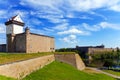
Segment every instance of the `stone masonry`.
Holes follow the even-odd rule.
[[[43,35],[36,34],[32,33],[29,32],[29,29],[27,29],[24,33],[18,34],[14,35],[16,34],[11,34],[7,35],[8,52],[21,52],[25,53],[23,52],[27,53],[31,53],[46,52],[54,52],[55,48],[54,43],[54,38],[52,37],[47,36]]]
[[[49,56],[45,56],[33,59],[25,60],[27,61],[16,62],[9,64],[1,65],[0,68],[0,75],[4,75],[10,77],[17,78],[19,78],[17,79],[22,78],[34,71],[39,69],[48,64],[54,61],[55,60],[54,55],[47,55]]]
[[[56,60],[70,64],[79,70],[83,70],[85,67],[85,66],[82,60],[78,54],[56,54],[54,55],[49,55],[36,58],[23,61],[11,63],[11,64],[0,65],[0,75],[2,75],[15,78],[20,79],[24,77],[34,71],[39,69],[48,64]]]
[[[85,69],[85,65],[82,60],[78,54],[55,54],[55,59],[59,61],[67,63],[75,67],[79,70],[81,70]]]
[[[55,51],[54,38],[55,37],[52,37],[44,35],[33,33],[31,33],[28,27],[25,28],[25,32],[24,30],[24,26],[25,24],[22,20],[19,15],[15,15],[17,16],[14,16],[11,18],[6,22],[5,21],[6,29],[6,40],[7,38],[6,43],[7,43],[6,46],[6,51],[9,52],[18,52],[27,53],[31,53],[46,52],[53,52]],[[1,52],[3,50],[2,48]]]

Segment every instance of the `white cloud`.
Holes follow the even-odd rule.
[[[99,13],[93,12],[94,11],[89,11],[88,13],[93,15],[98,16],[104,19],[105,20],[107,20],[107,17]]]
[[[77,36],[73,35],[68,36],[72,39],[76,39],[76,37]]]
[[[68,18],[73,18],[86,19],[93,20],[93,18],[85,15],[78,16],[72,13],[70,13],[65,16]]]
[[[26,18],[28,14],[28,12],[23,10],[12,10],[11,8],[11,13],[8,9],[6,10],[0,10],[0,18],[2,19],[6,18],[4,19],[8,19],[12,17],[12,16],[19,15],[24,19],[26,19]],[[9,15],[8,16],[8,14],[9,14]]]
[[[98,25],[100,25],[100,27],[104,29],[105,28],[109,28],[117,30],[120,30],[120,24],[117,24],[105,22],[102,22]]]
[[[0,33],[5,33],[6,32],[6,28],[4,24],[0,24]]]
[[[72,13],[68,13],[66,16],[66,17],[71,18],[75,18],[75,15]]]
[[[31,11],[31,13],[30,11],[31,15],[36,16],[40,18],[42,18],[46,19],[50,22],[55,23],[63,23],[68,21],[65,19],[63,19],[63,14],[55,11],[53,11],[50,9],[49,11],[49,8],[46,12],[46,10],[40,10],[36,12]]]
[[[105,22],[101,22],[99,23],[94,25],[90,25],[86,23],[83,23],[82,25],[86,30],[93,31],[98,31],[99,30],[108,28],[116,30],[120,30],[120,24],[111,23]]]
[[[16,11],[12,11],[14,12],[10,14],[11,16],[20,15],[20,17],[25,18],[27,18],[27,15],[30,13],[24,10],[14,10]]]
[[[62,23],[64,24],[60,24],[54,27],[53,29],[58,30],[66,30],[68,28],[69,24],[67,23]]]
[[[7,10],[0,10],[0,18],[3,18],[1,19],[6,18],[8,17],[6,15],[8,14],[7,11]]]
[[[33,23],[31,24],[38,25],[39,25],[43,23],[39,20],[35,18],[31,18],[30,21],[31,22]]]
[[[83,34],[83,31],[79,30],[75,28],[71,28],[73,29],[65,30],[67,31],[58,32],[59,35],[68,34]]]
[[[119,11],[119,8],[118,8],[120,4],[120,0],[35,0],[37,1],[31,0],[21,0],[21,3],[20,4],[24,5],[28,5],[35,8],[36,9],[43,8],[44,10],[44,7],[46,11],[50,9],[55,10],[57,12],[61,12],[61,10],[59,8],[62,6],[65,10],[70,11],[89,11],[95,9],[104,8],[113,10],[118,11]],[[63,6],[64,5],[66,6]]]
[[[73,43],[71,44],[77,43],[77,39],[76,35],[70,35],[61,39],[60,40],[66,43]]]
[[[49,22],[57,24],[55,23],[64,23],[68,22],[68,19],[65,19],[65,17],[72,18],[88,19],[93,20],[91,19],[94,19],[89,16],[83,15],[79,16],[75,16],[77,15],[73,12],[76,11],[80,12],[83,11],[88,12],[92,12],[92,16],[93,15],[99,16],[103,18],[105,19],[103,20],[107,20],[108,19],[104,16],[100,14],[93,12],[92,11],[96,9],[97,9],[101,8],[110,10],[119,11],[119,6],[120,0],[35,0],[37,1],[31,0],[21,0],[20,3],[21,5],[25,6],[29,7],[28,6],[33,8],[33,11],[30,12],[31,15],[36,16],[40,18],[43,18],[48,20]]]
[[[92,17],[84,16],[79,16],[81,17],[77,17],[81,19],[86,19],[93,20],[93,18]]]
[[[119,0],[69,0],[69,3],[72,9],[78,11],[88,11],[94,9],[103,8],[107,8],[111,6],[116,5],[120,2]]]
[[[49,10],[53,11],[52,13],[56,12],[55,11],[60,12],[62,11],[58,9],[58,6],[61,4],[62,0],[35,0],[37,1],[31,0],[21,0],[21,3],[20,4],[24,5],[28,5],[34,8],[35,9],[40,9],[41,8],[45,11],[49,11]]]
[[[68,22],[66,21],[68,20],[59,18],[51,17],[46,18],[51,22],[54,23],[63,23]]]
[[[55,30],[48,28],[42,28],[45,30],[49,32],[53,32]]]
[[[120,12],[120,3],[119,5],[115,5],[110,7],[110,10],[114,10],[115,11]]]
[[[86,23],[83,23],[82,26],[87,30],[92,31],[96,31],[100,30],[100,27],[97,25],[95,25],[91,26]]]
[[[45,33],[45,31],[37,29],[31,28],[30,27],[30,32],[40,34],[44,35]]]
[[[6,11],[4,10],[0,10],[0,15],[2,15],[6,13]]]

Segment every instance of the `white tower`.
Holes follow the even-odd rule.
[[[6,28],[6,32],[7,42],[6,51],[9,52],[15,52],[15,35],[18,34],[23,33],[24,29],[24,23],[21,19],[19,15],[17,15],[13,17],[6,22],[5,21]]]
[[[24,23],[20,17],[21,16],[17,15],[13,17],[6,22],[5,21],[6,29],[6,34],[16,34],[23,33],[24,29]]]

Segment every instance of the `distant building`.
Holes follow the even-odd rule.
[[[6,34],[7,38],[6,51],[9,52],[21,52],[30,53],[45,52],[51,52],[55,51],[54,41],[54,37],[46,36],[47,35],[42,35],[38,34],[30,33],[30,31],[28,27],[25,29],[25,33],[24,30],[24,26],[25,24],[22,20],[18,14],[17,16],[15,16],[10,19],[6,22],[5,21],[6,29]]]
[[[90,49],[99,49],[103,50],[104,49],[104,45],[99,45],[101,46],[76,46],[76,50],[80,51],[82,53],[90,53],[91,52]],[[94,51],[93,50],[93,52],[94,52]]]
[[[89,56],[87,56],[85,55],[94,54],[106,52],[110,52],[116,49],[109,48],[105,48],[105,46],[103,45],[99,45],[101,46],[76,46],[76,50],[77,50],[86,58],[90,58],[88,59],[92,58]]]

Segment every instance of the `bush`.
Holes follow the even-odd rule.
[[[106,67],[111,67],[116,65],[116,63],[112,60],[105,60],[105,62],[103,66]]]
[[[89,64],[92,64],[93,66],[93,64],[97,66],[99,66],[99,64],[96,64],[98,61],[104,64],[103,65],[103,66],[108,67],[119,65],[120,65],[120,52],[118,49],[117,51],[107,52],[108,51],[100,53],[99,52],[95,54],[89,54],[91,55],[88,55],[92,57],[92,61],[90,62],[93,62]]]

